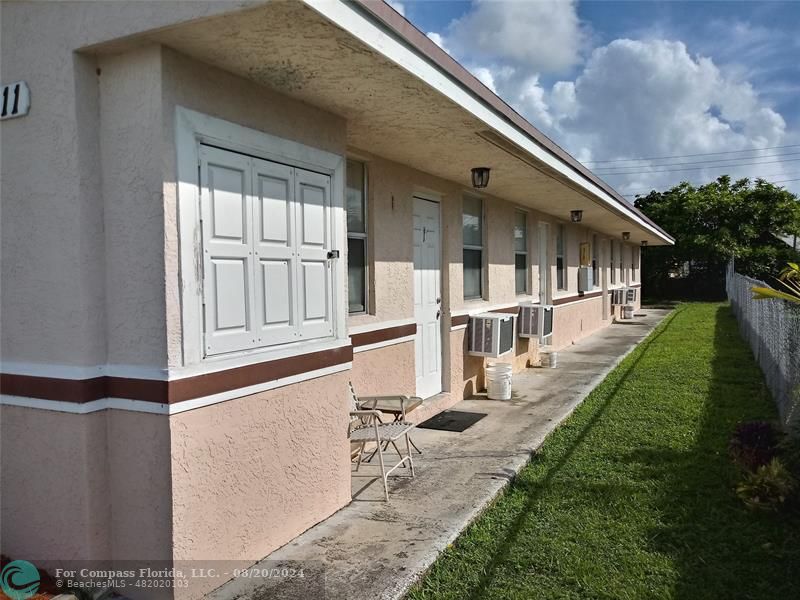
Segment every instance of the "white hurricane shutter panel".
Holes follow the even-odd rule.
[[[204,325],[204,352],[206,356],[333,336],[333,286],[331,261],[328,257],[332,241],[331,180],[329,176],[207,146],[200,147]]]
[[[205,322],[204,349],[207,356],[251,347],[255,342],[252,314],[253,304],[251,233],[252,229],[251,174],[250,162],[247,157],[202,145],[200,153],[201,163],[201,205],[203,248],[203,292],[205,308]]]
[[[329,176],[295,168],[295,205],[297,224],[297,241],[296,250],[299,261],[298,280],[298,314],[300,329],[300,336],[305,339],[329,336],[333,334],[332,315],[332,276],[328,253],[331,249],[331,208],[330,203],[331,185]]]
[[[299,338],[298,320],[296,315],[297,293],[297,260],[295,248],[296,234],[296,212],[294,208],[294,194],[293,169],[287,166],[253,158],[253,194],[254,198],[253,221],[253,237],[255,277],[255,326],[259,345],[271,345],[289,342]]]

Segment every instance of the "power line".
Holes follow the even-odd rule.
[[[650,160],[658,160],[678,158],[686,158],[702,156],[709,156],[725,154],[732,154],[748,152],[759,152],[765,150],[772,150],[779,149],[800,147],[800,144],[794,144],[790,145],[778,146],[730,151],[691,154],[667,156],[624,159],[614,159],[604,160],[586,161],[585,164],[593,164],[627,162],[634,162]]]
[[[739,157],[724,159],[715,159],[709,160],[693,161],[682,163],[670,163],[643,165],[636,165],[613,167],[602,167],[593,171],[597,174],[601,174],[605,171],[614,171],[620,169],[630,169],[651,168],[681,166],[688,166],[711,163],[718,163],[736,161],[770,158],[775,158],[800,155],[800,152],[791,152],[789,153],[776,154],[751,157]]]
[[[626,197],[635,196],[649,193],[655,190],[651,189],[649,190],[639,190],[641,191],[627,193],[621,195]],[[774,184],[785,183],[789,182],[800,181],[800,178],[795,178],[791,179],[788,179],[772,181],[766,181],[769,183]]]
[[[615,175],[640,175],[655,174],[679,171],[688,171],[712,169],[718,168],[723,169],[732,169],[751,166],[792,162],[800,161],[800,157],[793,159],[772,161],[767,161],[748,163],[744,163],[736,165],[712,165],[697,167],[683,167],[675,169],[665,169],[645,171],[638,170],[598,173],[597,174],[602,176]]]

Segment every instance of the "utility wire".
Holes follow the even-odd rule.
[[[800,161],[800,158],[793,159],[756,162],[733,165],[712,165],[696,167],[686,167],[644,171],[640,170],[641,166],[638,170],[597,173],[596,174],[601,176],[616,175],[641,175],[654,174],[678,171],[683,171],[708,170],[717,168],[724,169],[732,169],[760,165],[784,163]]]
[[[636,196],[650,193],[653,189],[648,190],[641,190],[636,192],[632,192],[621,195],[627,197]],[[800,181],[800,178],[794,178],[792,179],[788,179],[772,181],[767,182],[773,184],[785,183],[789,182]]]
[[[776,158],[800,155],[800,152],[792,152],[788,153],[776,154],[751,157],[739,157],[723,159],[717,159],[685,162],[641,165],[634,165],[614,167],[601,167],[593,172],[601,174],[605,171],[613,171],[621,169],[632,169],[651,168],[681,166],[688,166],[712,163],[725,163],[733,161],[754,160],[759,160],[767,158]]]
[[[800,171],[794,171],[792,172],[783,172],[767,174],[760,174],[754,177],[750,177],[750,179],[756,179],[760,178],[771,182],[770,177],[791,177],[800,176]],[[705,185],[705,182],[697,182],[696,186],[697,185]],[[787,179],[784,179],[780,181],[787,181]],[[689,181],[694,185],[696,183]]]
[[[733,154],[749,152],[759,152],[765,150],[772,150],[790,148],[800,147],[800,144],[787,145],[750,149],[716,152],[691,154],[667,156],[624,159],[614,159],[604,160],[586,161],[585,164],[593,164],[627,162],[634,162],[652,160],[659,160],[679,158],[687,158],[705,156],[709,156],[725,154]]]

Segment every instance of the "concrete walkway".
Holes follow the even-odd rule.
[[[559,352],[557,369],[530,369],[514,376],[513,400],[505,402],[476,398],[458,403],[453,409],[486,413],[486,417],[462,433],[418,429],[412,436],[425,455],[415,455],[416,478],[398,477],[390,481],[390,502],[384,503],[380,479],[375,480],[376,466],[368,465],[353,475],[354,502],[275,552],[257,566],[273,568],[284,565],[303,570],[303,578],[241,579],[228,582],[209,597],[216,600],[261,599],[367,600],[400,598],[441,552],[475,518],[527,462],[546,437],[670,311],[641,309],[633,322],[612,325]]]

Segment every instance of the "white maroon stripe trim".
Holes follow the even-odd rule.
[[[202,375],[224,371],[239,367],[287,358],[324,350],[330,350],[350,345],[350,339],[344,338],[313,343],[284,349],[279,347],[264,351],[243,353],[237,356],[205,360],[199,364],[182,367],[161,368],[154,366],[124,365],[113,365],[76,366],[59,364],[0,361],[0,372],[6,374],[74,380],[83,380],[101,377],[113,377],[162,381],[174,381]]]
[[[58,379],[81,380],[106,376],[111,377],[165,381],[169,380],[167,370],[155,367],[132,365],[109,365],[77,366],[57,364],[4,361],[0,364],[0,371],[6,374],[53,378]]]
[[[360,346],[356,346],[352,349],[354,354],[377,349],[410,341],[414,341],[416,336],[411,335],[374,343]]]
[[[520,300],[510,303],[497,304],[491,305],[487,303],[484,305],[477,305],[456,310],[451,312],[451,317],[470,315],[518,307],[521,301],[527,302],[527,300]]]
[[[351,327],[348,327],[348,335],[351,336],[364,333],[397,327],[415,324],[415,319],[413,318],[406,319],[368,323],[361,325],[355,325]]]
[[[104,398],[83,403],[76,403],[16,396],[0,395],[0,405],[21,407],[76,414],[86,414],[109,409],[167,415],[172,415],[216,404],[230,400],[341,372],[352,369],[352,361],[297,375],[203,397],[167,404],[119,398]]]

